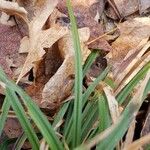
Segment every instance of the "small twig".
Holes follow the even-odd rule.
[[[112,32],[116,31],[118,28],[117,27],[113,29],[102,35],[101,35],[98,37],[86,43],[86,45],[89,45],[94,42],[98,40],[111,33]]]

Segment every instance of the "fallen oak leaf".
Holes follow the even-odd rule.
[[[43,31],[42,31],[37,40],[37,44],[34,46],[34,50],[33,48],[31,52],[30,49],[27,57],[27,58],[20,74],[18,78],[17,82],[34,66],[33,62],[34,63],[42,59],[42,57],[45,53],[44,49],[42,48],[49,48],[58,40],[62,37],[68,32],[68,28],[66,27],[54,27],[47,30]],[[23,45],[21,46],[26,45],[28,49],[27,43],[27,41],[24,41]]]
[[[70,33],[68,33],[68,34],[58,41],[58,45],[60,52],[64,58],[64,61],[55,74],[50,79],[45,85],[45,86],[42,93],[42,97],[43,101],[41,102],[40,106],[45,107],[43,108],[52,106],[52,104],[60,102],[70,95],[71,94],[71,90],[73,86],[74,80],[74,72],[75,68],[74,63],[75,56],[73,44],[72,39],[72,37]],[[87,41],[89,37],[89,29],[87,28],[82,28],[78,30],[79,32],[81,43],[82,54],[83,60],[83,64],[90,52],[83,42]]]
[[[124,59],[128,52],[138,46],[139,43],[144,39],[149,38],[150,34],[150,18],[148,17],[145,17],[141,18],[135,18],[131,20],[129,20],[119,24],[118,26],[119,32],[120,30],[120,35],[112,44],[112,51],[109,52],[106,57],[112,64],[112,61],[114,66],[116,63],[120,63]]]
[[[23,76],[33,67],[35,62],[39,61],[45,53],[46,52],[42,49],[47,47],[41,47],[43,46],[39,45],[45,41],[43,39],[47,40],[49,38],[45,39],[44,36],[48,35],[47,36],[47,37],[50,36],[49,41],[53,40],[52,44],[53,44],[59,39],[54,37],[58,34],[60,39],[61,37],[60,32],[58,32],[62,29],[60,26],[60,30],[58,27],[56,33],[54,34],[52,29],[42,30],[44,29],[42,29],[45,23],[49,16],[52,12],[56,6],[58,2],[58,0],[53,1],[51,0],[45,0],[44,4],[43,5],[39,10],[35,11],[35,15],[32,19],[28,25],[29,27],[29,52],[25,63],[19,76],[17,80],[17,84]],[[62,37],[66,32],[66,28],[62,28],[64,29],[61,33],[63,33]],[[42,38],[42,34],[44,34],[44,35]],[[23,43],[26,44],[26,42]]]

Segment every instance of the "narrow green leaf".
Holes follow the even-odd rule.
[[[104,80],[110,69],[110,66],[109,66],[94,80],[93,84],[92,82],[91,84],[88,88],[83,95],[83,101],[82,108],[84,108],[87,101],[89,97],[94,90],[96,86],[100,83],[100,81]],[[72,133],[71,135],[72,131],[71,133],[72,129],[72,119],[73,119],[71,115],[70,120],[69,124],[68,122],[68,127],[65,131],[65,135],[66,141],[68,144],[70,140],[71,142]]]
[[[71,28],[73,41],[74,45],[75,53],[75,98],[74,103],[73,120],[73,141],[73,148],[81,143],[81,124],[82,106],[82,74],[82,61],[81,50],[79,37],[77,27],[76,22],[71,5],[71,4],[70,0],[67,0],[67,6],[71,22]]]
[[[82,124],[82,142],[87,136],[87,135],[92,128],[93,128],[94,124],[98,119],[98,111],[97,102],[95,102],[95,105],[91,106],[91,107],[88,112],[87,115],[87,117],[82,119],[85,119]]]
[[[28,110],[28,112],[31,117],[41,132],[43,136],[51,148],[52,150],[59,149],[59,150],[63,149],[61,142],[58,139],[56,135],[54,130],[49,122],[45,116],[41,111],[39,108],[27,94],[18,86],[13,82],[7,79],[6,76],[1,68],[0,67],[0,72],[3,72],[1,73],[0,74],[0,80],[6,84],[6,85],[12,89],[17,92],[17,93],[21,98],[26,106]],[[15,113],[17,111],[16,109]],[[14,94],[13,92],[12,94]]]
[[[128,85],[126,85],[126,86],[117,96],[117,98],[116,98],[119,104],[122,104],[133,89],[139,82],[142,78],[143,79],[147,72],[150,68],[150,62],[146,64],[136,75],[137,76],[133,76],[135,77],[130,81]]]
[[[68,102],[66,103],[65,103],[57,114],[54,118],[54,121],[52,125],[54,128],[60,120],[62,120],[67,110],[70,103]]]
[[[98,55],[99,52],[96,50],[92,50],[91,54],[89,55],[83,67],[83,78],[87,72],[90,68],[92,64],[95,60]]]
[[[12,87],[6,87],[6,96],[10,103],[13,108],[13,109],[15,112],[21,125],[25,132],[31,144],[33,149],[38,149],[39,147],[39,141],[35,133],[35,132],[32,127],[28,119],[27,120],[27,116],[17,96],[15,92],[11,89],[10,88]]]
[[[109,109],[106,97],[105,96],[104,94],[105,93],[101,94],[100,93],[98,102],[99,110],[99,131],[100,133],[106,129],[110,126],[112,121],[111,122],[110,112],[109,114]]]
[[[65,138],[68,137],[68,132],[69,134],[68,130],[69,131],[71,132],[70,128],[72,125],[72,120],[73,106],[73,101],[71,101],[66,115],[64,127],[63,134]]]
[[[58,139],[56,135],[54,130],[51,125],[48,121],[44,114],[43,114],[39,108],[25,92],[19,88],[18,91],[18,93],[27,107],[28,109],[29,114],[41,132],[43,136],[51,148],[52,150],[59,149],[59,150],[63,149],[62,145]]]
[[[8,146],[11,144],[15,143],[16,139],[17,138],[14,138],[10,139],[5,139],[0,145],[0,150],[8,150]]]
[[[111,67],[109,66],[94,80],[93,84],[92,82],[91,84],[87,89],[83,95],[83,106],[84,106],[88,98],[94,90],[96,87],[100,82],[100,81],[104,80],[110,70]]]
[[[87,149],[91,148],[97,144],[99,142],[98,148],[96,149],[106,149],[111,150],[109,149],[114,149],[117,144],[125,134],[125,133],[129,127],[130,124],[134,118],[142,104],[144,99],[143,98],[143,93],[148,82],[150,77],[150,71],[149,74],[147,74],[146,78],[142,81],[141,86],[140,88],[126,107],[124,111],[123,111],[121,115],[118,119],[118,121],[105,131],[99,135],[96,136],[90,141],[85,144],[84,144],[77,148],[78,150],[83,149]]]
[[[8,98],[7,100],[7,96],[4,100],[2,107],[1,111],[2,109],[2,112],[0,116],[0,136],[1,136],[3,128],[4,128],[4,125],[7,118],[10,107],[10,104]]]
[[[21,137],[20,135],[16,142],[14,146],[14,149],[17,150],[21,150],[22,147],[27,138],[26,134],[23,132],[21,135]]]

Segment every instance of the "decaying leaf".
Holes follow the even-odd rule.
[[[148,0],[139,0],[139,8],[140,14],[147,13],[149,11],[150,5],[150,1]]]
[[[115,4],[118,9],[120,14],[121,14],[122,17],[125,17],[129,15],[134,13],[134,12],[138,11],[139,5],[138,4],[138,0],[113,0]]]
[[[6,0],[0,0],[0,10],[4,12],[6,12],[12,15],[17,15],[26,21],[27,21],[27,12],[24,8],[19,6],[18,3],[14,2],[4,1]]]
[[[74,14],[76,18],[78,27],[81,28],[85,27],[89,27],[90,31],[90,37],[88,41],[86,42],[88,43],[99,36],[104,34],[103,27],[103,26],[96,21],[94,19],[98,11],[100,11],[99,8],[99,2],[95,0],[91,0],[93,1],[89,1],[89,3],[84,1],[73,1],[72,6],[73,6]],[[106,51],[110,51],[111,50],[111,46],[108,43],[104,38],[101,38],[89,44],[88,47],[94,49],[102,49]],[[57,6],[58,10],[59,10],[63,13],[67,15],[68,15],[67,10],[65,3],[65,1],[63,1],[61,5],[61,3]],[[103,9],[102,7],[101,9]]]
[[[2,67],[5,71],[8,76],[9,74],[9,77],[14,77],[14,72],[12,71],[16,68],[17,68],[21,67],[25,60],[25,56],[23,55],[19,55],[18,51],[20,43],[21,37],[20,32],[18,30],[17,26],[13,26],[13,27],[6,25],[4,25],[0,24],[0,56],[0,63]]]
[[[19,136],[20,136],[21,132],[22,134],[22,129],[20,124],[18,120],[16,119],[18,118],[8,118],[5,125],[4,130],[6,135],[10,138],[15,138]]]
[[[118,27],[120,31],[120,35],[115,42],[112,43],[112,47],[113,49],[107,56],[107,58],[115,61],[120,62],[125,57],[128,52],[138,46],[138,45],[143,39],[148,38],[149,38],[150,34],[150,18],[148,17],[144,17],[142,18],[134,18],[133,20],[127,21],[124,22],[119,24]]]
[[[135,119],[134,119],[130,125],[130,126],[126,135],[126,138],[123,144],[123,147],[125,147],[132,143],[134,137],[135,127],[136,122]]]
[[[113,123],[115,124],[117,122],[118,118],[120,115],[119,110],[118,103],[115,98],[115,97],[112,92],[112,89],[111,88],[107,86],[108,87],[104,87],[104,91],[107,98],[108,103],[110,112],[112,119]]]
[[[147,113],[145,122],[143,126],[143,128],[141,132],[141,137],[148,134],[149,132],[150,134],[150,105]]]
[[[61,54],[64,59],[63,63],[62,64],[57,71],[54,76],[51,77],[49,81],[45,84],[42,95],[43,99],[43,102],[42,102],[45,108],[46,103],[54,103],[59,102],[66,98],[66,97],[70,95],[71,90],[73,86],[74,78],[74,57],[75,59],[74,49],[72,41],[71,34],[70,33],[68,34],[58,41],[58,46]],[[79,30],[80,38],[81,42],[82,54],[83,58],[83,62],[85,61],[90,52],[87,48],[83,43],[84,42],[88,40],[89,36],[89,32],[88,28],[84,28]]]
[[[25,63],[19,76],[17,82],[35,65],[33,64],[42,59],[42,57],[45,53],[44,49],[42,48],[47,48],[52,46],[56,41],[64,35],[65,35],[67,30],[64,26],[64,28],[60,27],[52,28],[45,30],[42,29],[46,22],[46,21],[56,6],[58,2],[57,0],[53,1],[52,0],[48,0],[43,3],[43,6],[35,12],[36,15],[33,17],[28,26],[29,26],[29,48],[28,52],[29,52]],[[25,41],[24,40],[24,45],[28,44]],[[22,43],[23,45],[23,42]],[[52,43],[49,43],[50,42]]]

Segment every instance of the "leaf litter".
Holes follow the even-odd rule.
[[[19,0],[11,2],[11,1],[0,0],[0,9],[1,13],[0,22],[0,63],[8,76],[14,80],[27,91],[27,92],[42,109],[48,109],[51,115],[55,114],[65,99],[72,95],[72,93],[74,82],[74,61],[75,57],[70,28],[71,24],[68,14],[65,0],[43,0],[35,1],[31,0],[27,1]],[[82,63],[84,64],[88,56],[94,49],[98,49],[100,54],[92,65],[86,79],[87,86],[103,71],[107,64],[112,64],[112,71],[109,75],[115,84],[116,85],[115,89],[111,89],[109,86],[101,85],[99,91],[104,90],[105,94],[107,98],[110,112],[114,125],[107,134],[111,132],[118,123],[118,118],[120,118],[121,114],[119,110],[119,105],[116,99],[117,95],[150,60],[149,49],[150,45],[149,41],[150,33],[150,4],[148,0],[114,0],[102,1],[92,0],[88,1],[82,0],[73,0],[72,3],[75,17],[76,17],[82,52]],[[133,142],[136,127],[135,123],[136,119],[134,117],[133,122],[128,131],[125,142],[120,145],[124,149],[129,149],[134,146],[141,147],[145,143],[143,139],[149,140],[149,135],[138,141]],[[137,86],[131,95],[134,97],[132,103],[136,103],[139,107],[141,104],[140,100],[135,101],[135,97],[138,98],[136,91],[141,96]],[[149,112],[148,112],[142,132],[147,131],[148,129]],[[13,131],[20,127],[16,122],[14,127],[8,135],[10,137],[12,132],[17,136],[19,135]],[[142,82],[145,87],[145,80],[148,80],[148,77]],[[0,89],[0,93],[4,95],[3,90]],[[98,138],[103,139],[103,134]],[[6,131],[11,127],[6,127]],[[141,146],[137,143],[143,143]],[[142,91],[144,89],[139,86]]]

